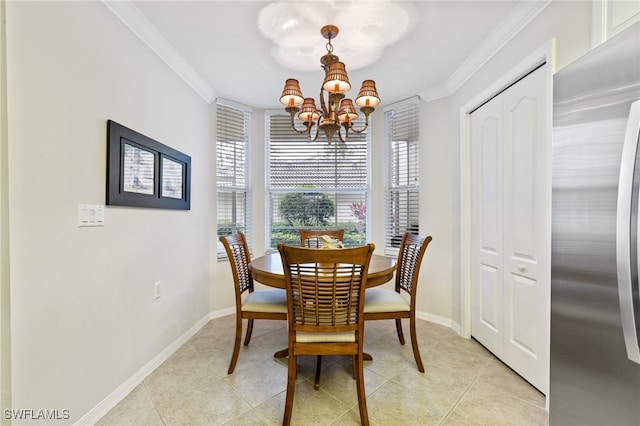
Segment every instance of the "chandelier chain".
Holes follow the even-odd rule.
[[[329,37],[329,40],[326,45],[326,48],[327,52],[332,53],[333,51],[333,47],[331,43],[331,39]]]

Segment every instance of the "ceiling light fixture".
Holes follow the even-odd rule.
[[[358,115],[351,99],[345,98],[345,93],[351,88],[345,66],[333,52],[331,40],[335,38],[339,31],[338,27],[333,25],[326,25],[321,28],[321,35],[329,41],[326,45],[327,53],[321,57],[320,61],[325,72],[325,78],[320,90],[320,101],[321,109],[316,108],[315,99],[303,97],[298,80],[294,79],[287,79],[280,100],[291,117],[291,124],[294,130],[302,134],[307,133],[309,141],[317,139],[321,128],[330,144],[336,132],[343,143],[347,141],[349,131],[360,133],[364,132],[368,126],[369,115],[374,111],[376,106],[381,102],[373,80],[364,80],[355,102],[365,116],[365,123],[363,129],[355,129],[352,122],[357,119]],[[296,128],[295,118],[296,113],[305,127],[302,131]],[[312,139],[312,128],[317,125],[315,133]],[[341,127],[345,129],[343,137]],[[325,91],[327,95],[325,101]]]

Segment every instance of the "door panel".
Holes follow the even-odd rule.
[[[550,163],[546,129],[547,124],[546,72],[544,67],[527,76],[504,92],[504,122],[505,180],[504,220],[505,248],[505,274],[513,277],[504,302],[514,314],[505,317],[505,327],[509,336],[504,343],[504,361],[536,387],[546,393],[548,386],[549,335],[548,330],[550,318],[550,261],[549,194],[551,186],[548,179]]]
[[[501,281],[501,276],[498,269],[489,265],[482,264],[482,274],[480,286],[480,295],[479,297],[481,302],[479,306],[480,310],[478,314],[481,324],[497,335],[501,328],[501,324],[498,307],[502,305],[500,297],[502,293],[499,290],[499,285]]]
[[[501,165],[502,163],[502,103],[495,98],[471,116],[474,137],[473,158],[481,159],[472,163],[472,229],[477,230],[472,237],[472,245],[474,249],[472,253],[473,270],[472,277],[474,281],[472,285],[472,329],[485,346],[494,353],[502,353],[503,313],[503,264],[502,205],[503,190]]]
[[[480,220],[482,229],[480,240],[482,251],[488,255],[498,255],[501,251],[502,242],[501,203],[500,199],[502,194],[501,181],[501,175],[497,166],[501,160],[501,147],[502,141],[499,137],[499,130],[500,122],[495,116],[489,116],[480,126],[481,137],[480,148],[482,161],[479,165],[480,170],[479,185],[481,209]]]
[[[536,281],[530,279],[516,274],[511,274],[510,286],[507,292],[508,298],[509,319],[505,322],[509,325],[508,334],[508,342],[529,355],[534,357],[538,351],[538,347],[536,327],[536,305],[535,301]]]
[[[511,231],[507,235],[510,239],[510,243],[505,247],[510,250],[509,255],[523,260],[536,261],[532,256],[536,253],[537,241],[536,217],[537,193],[536,187],[537,183],[536,174],[538,163],[536,152],[536,138],[539,134],[536,128],[538,100],[525,95],[519,96],[520,88],[513,87],[518,93],[505,93],[504,98],[506,113],[505,128],[505,163],[506,193],[507,201],[504,206],[511,210],[505,213],[505,227]],[[510,103],[515,103],[512,108]]]

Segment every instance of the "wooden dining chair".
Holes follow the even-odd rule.
[[[330,237],[338,240],[343,242],[344,233],[344,229],[326,230],[322,230],[300,229],[301,247],[318,248],[322,248],[322,239],[321,237],[326,235]]]
[[[233,353],[227,374],[232,374],[235,368],[239,353],[242,330],[242,320],[247,318],[247,326],[244,343],[245,346],[249,344],[253,328],[254,319],[287,320],[287,313],[286,292],[281,289],[255,290],[253,280],[248,267],[251,260],[249,247],[244,233],[231,234],[233,235],[219,237],[227,253],[232,271],[235,287],[236,323],[236,329]]]
[[[342,242],[344,235],[344,229],[324,230],[300,229],[301,246],[311,248],[323,248],[323,242],[322,237],[325,235]],[[319,389],[320,375],[321,371],[322,357],[320,354],[317,358],[316,371],[314,384],[315,390]]]
[[[283,425],[289,425],[291,421],[296,380],[297,355],[351,355],[356,382],[361,424],[369,425],[366,403],[363,367],[363,320],[364,296],[370,260],[375,247],[372,243],[365,246],[335,250],[327,250],[279,245],[278,249],[281,255],[286,283],[288,314],[288,376],[285,409]]]
[[[432,236],[424,237],[407,232],[403,235],[399,250],[395,280],[395,289],[372,288],[368,290],[365,298],[364,315],[365,321],[376,320],[395,319],[398,338],[401,344],[405,344],[402,328],[401,319],[408,318],[410,323],[410,332],[414,357],[419,371],[424,373],[424,369],[417,342],[415,308],[418,279],[421,263],[427,247],[432,240]],[[402,290],[409,296],[408,300],[401,294]]]

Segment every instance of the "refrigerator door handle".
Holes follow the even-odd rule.
[[[618,194],[616,233],[616,247],[618,278],[618,290],[622,323],[625,343],[628,359],[640,365],[640,344],[638,338],[640,327],[640,312],[636,311],[640,302],[638,294],[638,272],[640,268],[638,253],[640,249],[638,245],[638,212],[640,200],[639,192],[640,178],[640,164],[638,148],[638,143],[640,128],[640,101],[636,101],[631,105],[623,149]]]

